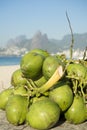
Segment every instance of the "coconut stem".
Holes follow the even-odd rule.
[[[71,38],[73,39],[71,39],[70,52],[70,59],[72,62],[73,55],[73,51],[74,39],[73,33],[71,25],[70,20],[66,11],[66,15],[69,25],[69,26],[71,33]]]
[[[50,79],[41,87],[37,89],[38,92],[43,93],[52,87],[63,75],[63,70],[62,66],[59,66],[54,73]]]
[[[83,60],[85,60],[86,56],[87,49],[87,45],[86,47],[83,55]]]

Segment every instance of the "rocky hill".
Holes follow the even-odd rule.
[[[48,51],[52,53],[56,53],[61,51],[66,50],[70,48],[71,40],[71,35],[67,35],[62,38],[61,40],[53,39],[49,39],[46,33],[44,34],[43,34],[39,31],[37,32],[36,32],[34,36],[30,39],[27,39],[25,35],[23,35],[19,36],[14,39],[10,39],[7,43],[6,47],[2,49],[1,47],[0,50],[0,55],[21,55],[30,50],[36,48],[40,48]],[[78,49],[78,47],[81,51],[85,49],[87,45],[87,33],[83,33],[85,34],[74,34],[74,49]]]

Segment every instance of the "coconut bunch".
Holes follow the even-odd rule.
[[[80,60],[68,59],[63,55],[52,55],[48,52],[44,50],[40,49],[35,49],[30,51],[21,58],[20,65],[20,69],[17,70],[13,72],[11,79],[11,87],[2,91],[0,94],[0,109],[4,110],[6,113],[7,120],[11,123],[15,125],[27,124],[28,125],[36,129],[44,130],[47,129],[54,127],[57,122],[62,118],[74,124],[78,124],[82,123],[87,120],[87,67],[86,65],[87,61],[84,59]]]

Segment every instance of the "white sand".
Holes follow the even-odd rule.
[[[14,65],[12,66],[0,66],[0,91],[2,91],[2,90],[7,88],[11,86],[11,79],[12,73],[16,70],[20,68],[20,66],[18,65]]]

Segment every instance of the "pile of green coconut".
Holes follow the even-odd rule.
[[[33,128],[40,130],[48,130],[49,128],[53,128],[61,119],[62,117],[66,122],[66,119],[69,123],[78,124],[82,123],[86,121],[87,121],[87,60],[83,59],[82,60],[76,59],[67,59],[65,55],[58,55],[56,54],[52,55],[48,52],[46,50],[40,49],[34,49],[23,55],[20,61],[20,68],[13,72],[12,76],[11,77],[11,87],[0,92],[0,110],[1,108],[4,112],[5,111],[8,122],[14,125],[21,125],[25,124],[28,125]]]

